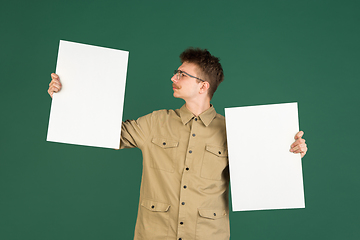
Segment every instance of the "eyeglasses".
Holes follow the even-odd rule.
[[[174,73],[175,76],[176,74],[176,80],[180,80],[183,75],[184,74],[192,78],[198,79],[199,80],[203,82],[204,82],[206,81],[199,78],[194,76],[193,76],[181,70],[175,70]]]

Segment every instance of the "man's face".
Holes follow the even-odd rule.
[[[200,83],[194,78],[190,77],[185,74],[180,74],[180,79],[177,79],[177,76],[175,75],[170,79],[173,83],[173,92],[174,90],[173,96],[177,98],[181,98],[187,101],[195,99],[199,96],[199,92],[201,85],[201,81]],[[199,69],[197,65],[193,63],[185,62],[177,69],[196,77],[199,77]]]

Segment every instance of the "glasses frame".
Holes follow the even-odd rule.
[[[174,76],[175,75],[177,76],[177,80],[180,80],[181,76],[180,74],[184,74],[192,78],[198,79],[199,80],[203,82],[205,82],[205,80],[203,80],[197,77],[191,75],[181,70],[175,70],[174,72]]]

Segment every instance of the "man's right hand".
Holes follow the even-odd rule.
[[[52,73],[51,76],[52,80],[49,85],[48,93],[52,98],[53,96],[54,91],[55,93],[60,91],[62,86],[60,82],[60,79],[58,75],[54,73]]]

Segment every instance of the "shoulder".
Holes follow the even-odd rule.
[[[218,113],[217,113],[215,117],[216,118],[219,120],[225,121],[225,117],[222,115]]]
[[[155,120],[156,119],[163,119],[170,116],[175,115],[177,115],[175,111],[176,110],[168,109],[163,109],[159,110],[155,110],[152,112],[139,118],[139,119],[143,119],[143,118]]]
[[[221,129],[225,129],[226,122],[225,121],[225,117],[220,114],[216,114],[213,120],[212,121],[211,125],[216,128]]]
[[[151,113],[151,115],[158,116],[158,117],[165,116],[169,115],[176,114],[176,110],[168,109],[162,109],[160,110],[156,110]]]
[[[220,122],[225,124],[225,117],[222,115],[217,113],[215,116],[214,120],[218,122]]]

